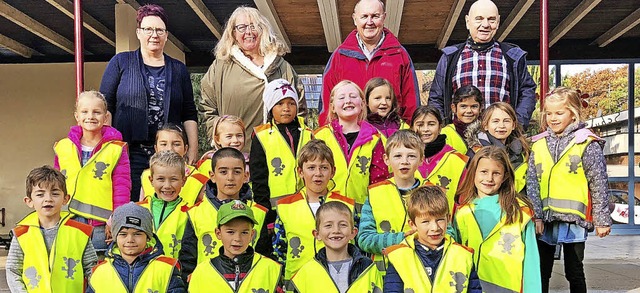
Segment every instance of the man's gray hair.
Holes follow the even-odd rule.
[[[385,6],[385,5],[383,1],[382,0],[378,0],[378,1],[381,5],[384,13],[385,11],[386,13]],[[363,1],[367,1],[365,0],[359,0],[354,7],[354,14],[355,12],[355,11],[358,6]]]

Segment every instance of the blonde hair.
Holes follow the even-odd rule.
[[[334,97],[335,97],[337,90],[344,86],[350,85],[354,87],[357,91],[362,101],[362,107],[366,107],[366,103],[364,94],[362,90],[358,85],[353,82],[349,80],[343,80],[336,84],[333,88],[330,94],[329,114],[327,117],[327,124],[339,118],[333,108]],[[361,108],[361,112],[358,117],[358,121],[366,120],[367,111]]]
[[[549,93],[546,97],[544,101],[545,107],[547,102],[563,102],[565,106],[574,116],[574,120],[573,124],[579,123],[581,121],[581,117],[580,112],[581,112],[582,104],[579,93],[575,90],[570,88],[564,87],[557,87]],[[546,131],[548,126],[546,116],[543,108],[543,112],[541,116],[541,131]]]
[[[237,116],[233,115],[224,115],[219,117],[214,121],[213,128],[213,136],[211,144],[215,151],[223,147],[216,142],[216,137],[219,137],[218,128],[223,122],[228,123],[239,126],[242,130],[244,136],[246,136],[245,124],[241,118]]]
[[[234,10],[226,24],[222,35],[214,50],[216,59],[228,60],[231,54],[231,49],[236,43],[234,35],[234,31],[238,17],[241,15],[245,15],[256,28],[258,32],[260,40],[259,54],[263,56],[271,54],[275,54],[281,56],[285,55],[287,52],[285,43],[279,39],[268,21],[257,9],[251,7],[241,6]]]
[[[181,176],[185,176],[186,163],[183,157],[181,157],[178,153],[168,150],[164,150],[166,151],[157,152],[150,158],[149,167],[152,176],[154,172],[154,166],[170,167],[174,167],[179,168]]]
[[[516,114],[514,110],[510,104],[503,102],[495,102],[483,111],[482,117],[481,124],[483,130],[487,128],[491,120],[491,116],[496,109],[500,109],[509,115],[512,120],[514,125],[514,129],[508,137],[505,145],[509,144],[512,140],[519,140],[523,148],[523,153],[527,159],[530,152],[530,148],[528,143],[523,133],[524,133],[522,127],[518,122]]]
[[[449,206],[447,197],[442,188],[431,184],[426,184],[411,191],[409,196],[407,199],[407,213],[410,220],[414,221],[417,216],[443,217],[449,215]]]
[[[78,103],[81,99],[86,98],[94,98],[98,99],[103,103],[105,114],[108,110],[108,108],[106,99],[104,95],[98,91],[94,90],[90,90],[88,91],[84,91],[79,94],[76,100],[75,107],[74,111],[77,111]]]
[[[424,144],[420,138],[417,133],[412,130],[403,129],[397,131],[388,138],[385,148],[385,151],[388,157],[392,149],[403,147],[410,149],[415,150],[420,154],[420,158],[423,158],[424,154]]]
[[[346,204],[340,201],[330,201],[321,205],[316,212],[316,230],[319,229],[321,223],[323,218],[323,213],[330,211],[334,211],[345,215],[349,218],[350,228],[354,228],[354,218],[352,212]]]

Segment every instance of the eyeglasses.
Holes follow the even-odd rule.
[[[254,26],[254,24],[244,25],[246,24],[239,24],[234,27],[237,32],[241,33],[245,33],[247,29],[249,29],[254,32],[258,30],[259,27]]]
[[[167,32],[167,30],[163,28],[141,27],[138,29],[142,30],[143,33],[148,36],[152,36],[154,32],[158,35],[156,36],[164,36]]]

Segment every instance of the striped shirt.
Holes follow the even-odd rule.
[[[483,93],[485,108],[494,103],[500,101],[510,103],[510,77],[508,73],[508,64],[497,41],[493,45],[490,49],[483,51],[474,51],[469,44],[466,44],[461,53],[456,66],[452,81],[454,93],[460,87],[471,84],[477,87]]]

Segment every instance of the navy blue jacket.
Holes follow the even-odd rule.
[[[134,292],[135,286],[139,278],[146,268],[151,260],[164,254],[162,244],[155,234],[154,236],[156,244],[153,248],[149,248],[137,257],[131,265],[121,257],[122,256],[113,252],[116,241],[112,242],[106,253],[106,258],[113,258],[113,265],[118,273],[121,281],[127,288],[127,292]],[[170,282],[166,292],[169,293],[186,293],[187,291],[184,283],[181,277],[179,266],[173,270]],[[93,293],[96,291],[91,286],[87,286],[86,293]]]
[[[397,292],[400,293],[404,292],[404,283],[394,266],[390,262],[384,278],[384,287],[383,292],[388,293],[393,293]],[[422,263],[425,267],[428,266],[433,268],[437,268],[442,258],[442,250],[433,250],[427,251],[416,239],[415,242],[416,251]],[[481,284],[474,267],[470,274],[466,293],[482,293]],[[435,276],[435,270],[431,276]]]
[[[113,116],[112,125],[123,134],[123,141],[130,142],[134,141],[139,142],[152,141],[156,139],[149,136],[147,124],[148,101],[147,100],[149,88],[148,81],[144,73],[144,65],[140,49],[133,51],[119,53],[110,60],[103,75],[99,91],[104,94],[108,105],[108,109]],[[171,123],[179,125],[188,120],[198,121],[190,75],[184,63],[172,58],[165,54],[165,71],[166,77],[165,92],[164,101],[164,123]]]
[[[536,85],[528,71],[526,65],[526,52],[514,44],[503,42],[499,42],[500,46],[507,64],[507,70],[510,76],[510,104],[516,112],[517,120],[525,129],[529,124],[533,111],[536,105],[536,97],[535,95]],[[465,43],[461,43],[455,45],[446,47],[442,49],[443,54],[440,59],[437,66],[436,71],[429,93],[428,105],[432,105],[441,111],[446,125],[452,122],[451,103],[453,94],[453,89],[452,80],[455,68]]]

